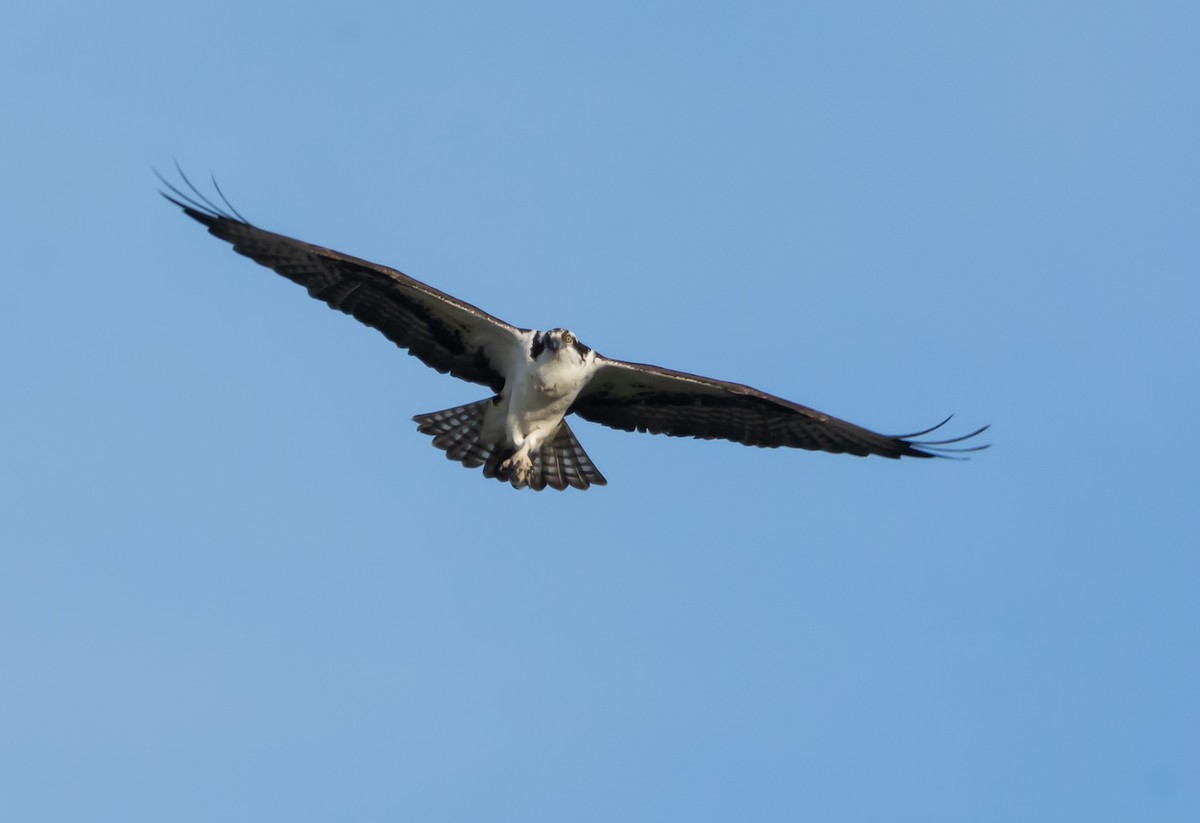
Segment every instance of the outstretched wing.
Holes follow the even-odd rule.
[[[468,381],[489,386],[496,393],[504,387],[503,366],[520,351],[522,331],[469,304],[418,281],[396,270],[262,229],[245,220],[226,202],[228,212],[209,201],[184,177],[192,195],[184,193],[159,176],[171,193],[162,195],[207,228],[211,234],[232,244],[234,250],[307,288],[310,295],[372,327],[430,367]]]
[[[935,441],[912,440],[933,431],[949,420],[923,431],[905,435],[884,435],[750,387],[648,365],[611,360],[597,356],[597,369],[571,409],[582,418],[618,429],[703,439],[723,439],[758,447],[791,447],[863,456],[878,455],[892,458],[945,456],[984,449],[988,446],[955,446],[983,432],[987,426],[960,437]]]

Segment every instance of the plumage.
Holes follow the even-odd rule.
[[[702,439],[723,439],[758,447],[789,447],[865,456],[945,458],[988,447],[960,445],[983,432],[986,426],[962,436],[940,440],[917,440],[948,422],[909,435],[884,435],[744,385],[648,365],[604,358],[563,328],[540,331],[515,327],[473,306],[388,267],[258,228],[240,216],[216,188],[226,208],[211,203],[180,171],[189,194],[160,177],[169,192],[162,195],[238,252],[305,287],[311,296],[373,328],[432,368],[490,388],[494,396],[474,403],[413,417],[419,428],[450,459],[519,488],[585,489],[606,483],[564,420],[570,414],[617,429]]]

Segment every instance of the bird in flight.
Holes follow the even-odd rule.
[[[584,489],[607,482],[580,445],[565,418],[570,414],[617,429],[702,439],[722,439],[757,447],[789,447],[865,456],[932,458],[956,456],[984,449],[988,445],[962,445],[989,427],[944,440],[916,440],[942,427],[950,418],[928,429],[905,435],[885,435],[744,385],[649,365],[605,358],[562,327],[543,331],[515,327],[473,306],[391,268],[255,227],[234,209],[213,180],[223,208],[201,193],[180,170],[187,193],[158,175],[166,190],[162,195],[241,254],[305,287],[311,296],[381,332],[388,339],[437,371],[488,387],[493,396],[466,405],[414,416],[417,427],[453,460],[516,488]]]

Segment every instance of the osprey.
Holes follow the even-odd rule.
[[[719,438],[757,447],[791,447],[864,456],[943,458],[988,447],[957,445],[985,431],[987,425],[963,436],[940,440],[915,440],[948,422],[908,435],[883,435],[754,388],[654,366],[608,359],[582,343],[572,332],[562,328],[540,331],[515,327],[475,307],[390,268],[258,228],[242,218],[212,181],[226,208],[213,204],[179,171],[192,194],[185,193],[158,175],[169,191],[161,194],[238,252],[305,287],[313,297],[375,329],[433,369],[489,388],[494,396],[466,405],[414,416],[418,431],[433,437],[433,445],[468,468],[482,467],[483,475],[522,488],[584,489],[607,482],[583,450],[565,419],[570,414],[617,429],[707,439]]]

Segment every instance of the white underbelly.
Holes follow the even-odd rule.
[[[510,398],[507,419],[511,434],[515,437],[523,439],[538,432],[546,436],[555,429],[564,416],[574,398],[576,393],[553,395],[537,389],[531,383],[515,389]]]

